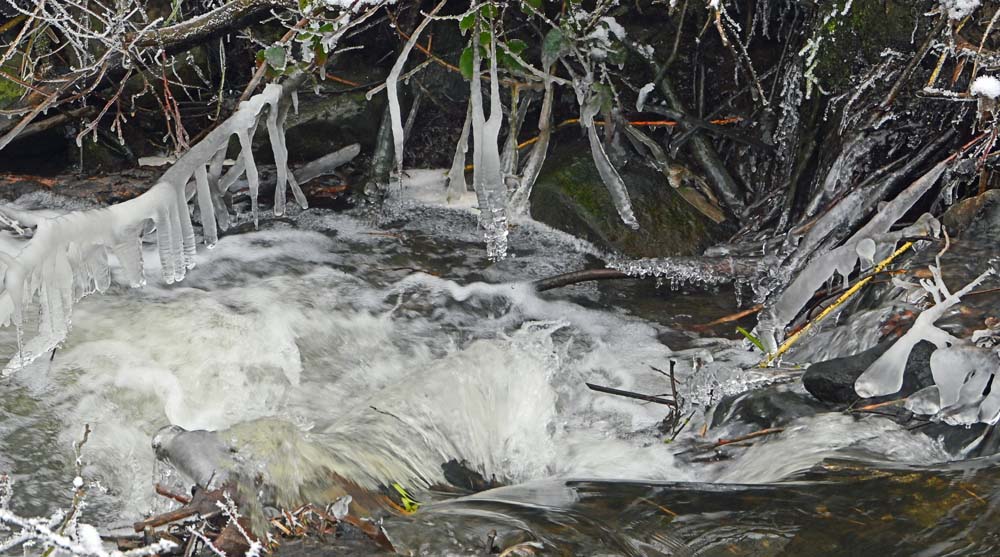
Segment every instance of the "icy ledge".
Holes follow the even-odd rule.
[[[218,230],[227,230],[230,218],[221,197],[226,188],[245,172],[248,181],[255,225],[258,217],[258,174],[250,146],[257,126],[264,117],[277,168],[274,213],[281,214],[284,210],[286,187],[290,185],[296,200],[304,209],[308,203],[287,166],[288,155],[283,132],[289,94],[301,82],[301,76],[292,76],[283,85],[269,84],[261,93],[240,104],[236,112],[182,156],[147,192],[133,199],[105,208],[73,212],[48,219],[2,208],[0,212],[10,219],[31,219],[36,227],[33,236],[14,254],[0,252],[4,275],[0,301],[0,325],[17,327],[18,353],[5,367],[4,376],[55,348],[68,334],[74,302],[89,294],[106,290],[110,284],[109,251],[115,254],[131,287],[145,285],[141,246],[144,234],[155,234],[163,280],[168,284],[182,280],[195,263],[195,235],[187,200],[196,195],[206,244],[211,248],[218,240]],[[225,176],[221,174],[230,138],[235,135],[239,139],[240,153],[235,164]],[[25,343],[25,320],[38,310],[38,334]]]

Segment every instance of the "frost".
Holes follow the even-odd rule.
[[[1000,80],[992,76],[980,76],[975,79],[970,88],[970,95],[985,97],[992,99],[997,99],[1000,95]]]
[[[626,39],[626,33],[624,28],[613,17],[605,16],[601,17],[601,21],[606,25],[608,29],[618,40],[623,41]]]
[[[74,303],[88,294],[105,291],[110,285],[109,251],[115,255],[129,284],[136,288],[144,284],[141,238],[155,231],[162,277],[167,284],[182,280],[195,263],[195,233],[188,204],[188,198],[196,196],[202,221],[204,241],[211,247],[217,240],[218,229],[229,227],[228,213],[220,198],[226,188],[245,172],[250,186],[251,207],[256,225],[258,212],[258,176],[251,150],[251,138],[263,114],[267,111],[267,127],[278,170],[278,185],[275,192],[275,211],[280,213],[286,186],[290,185],[297,201],[303,208],[307,207],[305,198],[287,167],[287,150],[282,126],[287,109],[285,102],[287,91],[296,87],[301,79],[294,77],[286,81],[286,87],[271,83],[259,94],[240,104],[236,112],[186,153],[145,193],[133,199],[105,208],[70,212],[62,215],[38,219],[34,234],[16,254],[0,253],[0,263],[4,267],[3,287],[0,297],[0,324],[17,326],[19,351],[4,370],[7,374],[56,347],[68,333]],[[242,150],[236,163],[225,176],[220,176],[229,141],[233,135],[238,137]],[[38,315],[38,334],[26,343],[23,338],[25,324],[36,311]],[[194,187],[189,190],[187,185],[193,179]]]

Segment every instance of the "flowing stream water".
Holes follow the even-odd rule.
[[[686,293],[639,283],[583,284],[537,295],[526,281],[599,264],[603,255],[587,243],[532,222],[519,222],[511,231],[512,258],[493,264],[487,261],[472,213],[414,206],[396,226],[375,228],[360,214],[311,210],[226,236],[211,250],[200,249],[196,266],[182,283],[168,286],[152,278],[142,290],[116,285],[106,294],[91,296],[76,306],[70,338],[53,354],[4,379],[0,406],[0,470],[12,472],[16,489],[12,507],[23,514],[42,514],[67,505],[72,493],[73,445],[87,423],[94,429],[83,448],[84,476],[94,486],[86,512],[99,524],[119,527],[170,504],[153,493],[153,482],[181,482],[175,471],[157,462],[150,440],[166,426],[218,431],[243,466],[259,471],[277,492],[315,496],[329,470],[370,490],[398,481],[424,503],[413,517],[388,516],[384,527],[399,548],[430,555],[481,553],[493,529],[498,549],[526,540],[556,553],[610,555],[838,555],[845,548],[894,554],[991,554],[998,543],[983,521],[995,514],[995,471],[946,465],[962,456],[932,436],[881,416],[826,411],[816,402],[810,412],[788,417],[784,430],[720,455],[711,442],[761,429],[736,411],[704,410],[722,399],[764,387],[810,406],[793,370],[756,370],[758,357],[737,341],[686,333],[682,323],[706,322],[735,310],[732,292]],[[667,407],[590,391],[585,382],[650,394],[671,393],[670,380],[654,369],[667,370],[674,359],[687,425],[672,443],[657,428]],[[441,465],[453,459],[505,487],[463,497],[434,489],[448,480]],[[847,335],[855,345],[872,345],[878,335],[859,325]],[[3,331],[4,354],[16,351],[13,331]],[[156,256],[147,249],[147,277],[157,277]],[[849,342],[841,336],[818,337],[824,344]]]

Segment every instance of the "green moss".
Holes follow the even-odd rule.
[[[578,206],[584,209],[593,217],[598,217],[605,213],[612,200],[606,191],[595,188],[585,180],[581,180],[581,174],[590,169],[579,169],[581,162],[577,160],[575,163],[556,173],[554,177],[563,193],[573,199]]]
[[[24,93],[25,91],[24,87],[19,84],[4,77],[0,76],[0,108],[8,108],[18,101]]]
[[[702,215],[670,187],[662,174],[638,164],[629,164],[619,169],[630,193],[633,209],[640,226],[639,230],[633,230],[622,223],[615,206],[595,167],[586,142],[580,141],[556,147],[548,159],[534,187],[532,198],[532,216],[542,222],[593,242],[598,245],[636,257],[650,257],[694,254],[724,236],[722,228]]]
[[[854,0],[847,15],[842,15],[843,1],[836,9],[836,15],[826,22],[818,32],[822,38],[815,73],[824,89],[831,92],[841,90],[849,84],[849,78],[856,73],[859,65],[869,65],[877,63],[886,47],[901,50],[910,48],[914,14],[926,7],[920,3],[903,0]]]

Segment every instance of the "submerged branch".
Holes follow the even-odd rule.
[[[624,272],[613,269],[595,269],[589,270],[574,271],[536,280],[532,284],[537,292],[540,292],[584,282],[604,280],[636,278],[631,276]]]

